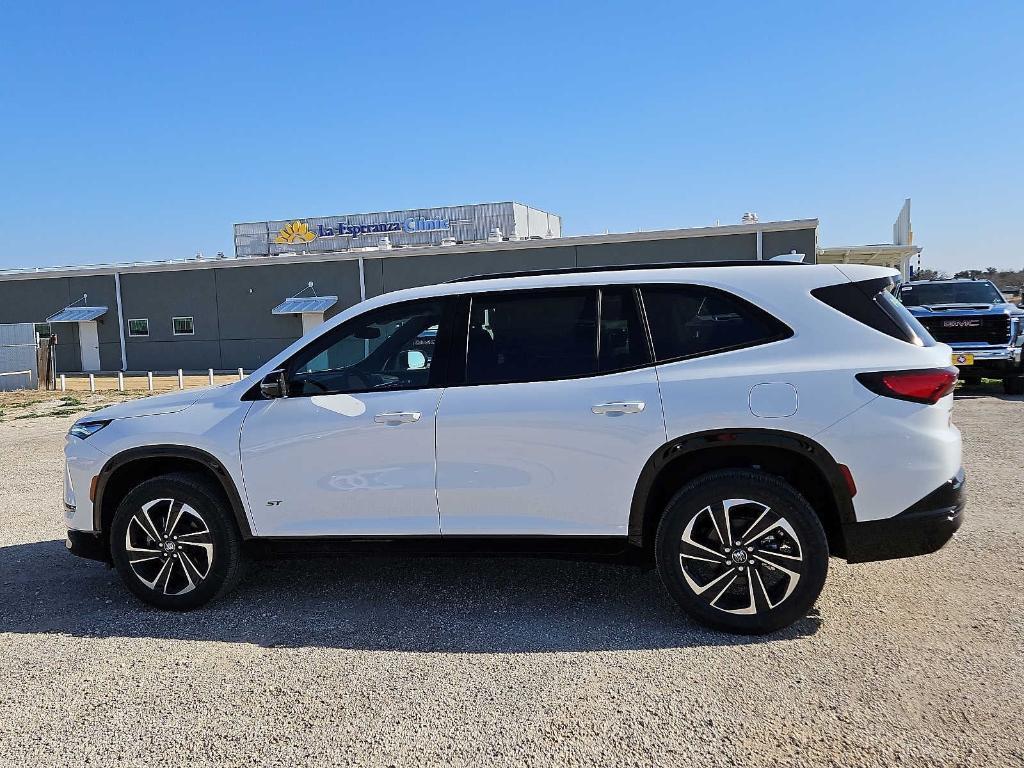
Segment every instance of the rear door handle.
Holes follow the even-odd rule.
[[[646,403],[638,401],[630,401],[628,402],[612,402],[597,404],[591,407],[592,412],[597,415],[606,415],[633,414],[643,412]]]
[[[377,414],[374,418],[375,422],[381,424],[391,424],[389,425],[417,422],[421,417],[421,412],[385,412]]]

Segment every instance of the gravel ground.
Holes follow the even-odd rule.
[[[815,614],[779,635],[753,640],[710,633],[681,617],[652,574],[624,567],[529,560],[365,559],[278,562],[260,567],[231,597],[205,610],[177,616],[149,609],[128,596],[111,570],[64,553],[60,510],[61,444],[71,416],[6,421],[0,430],[0,765],[451,765],[836,765],[1018,766],[1024,764],[1020,693],[1024,684],[1024,523],[1021,518],[1023,402],[990,389],[959,398],[954,417],[964,433],[971,494],[967,522],[955,541],[933,556],[853,567],[835,559]]]

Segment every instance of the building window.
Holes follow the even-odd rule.
[[[131,337],[149,337],[149,328],[148,319],[128,319],[128,335]]]
[[[194,335],[194,326],[193,317],[172,317],[173,335]]]

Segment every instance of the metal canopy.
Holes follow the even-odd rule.
[[[295,297],[287,299],[272,310],[272,314],[278,315],[312,313],[323,313],[339,301],[337,296],[321,296],[317,297]]]
[[[46,318],[45,322],[49,323],[94,321],[106,313],[109,309],[104,306],[69,306]]]

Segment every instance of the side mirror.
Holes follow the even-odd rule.
[[[405,370],[421,370],[426,368],[426,357],[421,351],[415,350],[409,350],[402,353]]]
[[[261,380],[260,387],[261,394],[268,399],[286,398],[288,395],[288,388],[284,369],[278,369],[269,373]]]

